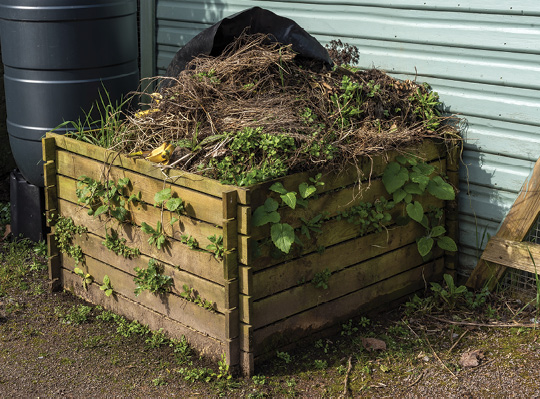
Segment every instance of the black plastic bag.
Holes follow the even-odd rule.
[[[270,40],[292,46],[293,51],[306,58],[320,61],[330,67],[333,63],[326,49],[312,36],[291,19],[279,16],[271,11],[258,7],[254,7],[223,19],[219,22],[203,31],[196,36],[178,51],[168,67],[161,85],[162,89],[169,86],[174,82],[166,77],[177,78],[181,72],[192,59],[200,55],[219,56],[224,49],[245,31],[249,34],[255,34],[260,33],[269,35]]]

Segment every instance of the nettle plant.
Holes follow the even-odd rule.
[[[278,211],[280,203],[272,198],[268,197],[264,204],[254,210],[252,222],[254,226],[262,226],[267,224],[271,224],[271,239],[275,246],[283,253],[288,254],[293,243],[302,244],[295,232],[295,230],[289,223],[281,223],[281,216]],[[274,183],[269,189],[274,192],[279,194],[281,201],[281,206],[286,206],[294,210],[297,205],[307,209],[308,203],[308,199],[314,195],[317,190],[317,186],[321,186],[325,184],[320,181],[321,175],[320,173],[309,179],[311,184],[303,181],[298,187],[298,192],[293,191],[289,191],[279,182]],[[316,229],[320,227],[319,220],[306,221],[311,224],[311,229]]]
[[[418,251],[422,257],[428,257],[431,253],[435,242],[439,248],[449,251],[457,251],[457,245],[451,237],[446,236],[446,229],[441,225],[443,213],[441,209],[436,209],[426,212],[420,202],[416,200],[414,196],[423,195],[427,192],[438,199],[450,201],[455,199],[455,189],[439,175],[435,174],[435,167],[413,156],[398,156],[395,161],[388,164],[383,174],[382,180],[387,192],[393,196],[394,205],[403,202],[405,206],[405,214],[397,218],[396,223],[404,225],[412,220],[422,225],[426,230],[426,234],[417,240]]]

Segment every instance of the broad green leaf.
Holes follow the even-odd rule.
[[[424,192],[430,180],[429,176],[420,173],[415,171],[411,171],[409,176],[411,181],[418,184],[422,190]]]
[[[429,193],[437,198],[444,200],[455,200],[455,192],[453,187],[442,179],[440,176],[436,176],[427,184],[427,189]]]
[[[112,289],[106,289],[105,291],[105,295],[108,297],[110,297],[112,295],[113,291]]]
[[[406,211],[409,217],[414,220],[420,223],[422,220],[424,216],[424,211],[422,205],[418,201],[414,201],[414,203],[409,203],[406,207]]]
[[[95,211],[94,216],[96,217],[106,212],[109,208],[109,206],[107,205],[102,205]]]
[[[278,202],[271,198],[267,198],[263,206],[264,206],[264,209],[268,212],[276,211],[277,210],[279,206]]]
[[[272,225],[271,230],[271,237],[276,247],[285,253],[289,253],[291,246],[295,240],[295,236],[294,229],[288,224],[277,223]]]
[[[429,221],[428,217],[424,214],[424,215],[421,221],[419,222],[424,228],[429,229]]]
[[[306,200],[302,198],[297,198],[296,201],[297,205],[303,207],[305,210],[308,206],[309,202]]]
[[[276,192],[280,194],[287,194],[288,192],[284,187],[281,182],[276,182],[269,188],[270,190]]]
[[[421,237],[417,242],[417,246],[419,254],[423,257],[430,253],[434,243],[434,240],[430,237]]]
[[[382,179],[384,185],[388,193],[391,194],[404,185],[409,179],[409,175],[408,170],[399,165],[397,162],[390,162],[385,169]]]
[[[82,271],[83,270],[77,267],[75,267],[74,270],[75,274],[84,276],[84,272]]]
[[[119,188],[123,188],[128,186],[130,182],[130,179],[126,177],[124,178],[120,178],[117,185]]]
[[[291,209],[295,209],[297,200],[296,197],[296,192],[287,192],[287,193],[280,196],[284,203],[290,207]]]
[[[408,193],[407,194],[404,199],[404,202],[408,204],[411,203],[412,199],[412,194]]]
[[[402,201],[405,197],[407,194],[404,189],[400,188],[393,193],[393,199],[394,203],[398,203]]]
[[[175,211],[181,208],[182,202],[183,202],[181,198],[172,198],[166,201],[166,208],[170,211]]]
[[[405,156],[401,155],[400,155],[396,157],[396,161],[403,165],[405,165],[407,162],[407,158]]]
[[[304,182],[299,185],[299,190],[300,196],[304,199],[308,198],[309,197],[315,193],[317,189],[316,188],[315,186],[310,185],[305,182]]]
[[[280,220],[280,215],[275,209],[277,209],[277,206],[274,208],[274,206],[268,206],[264,205],[259,207],[254,211],[252,219],[252,224],[255,226],[262,226],[268,223],[278,223]],[[275,210],[268,211],[268,209],[273,209]],[[272,200],[277,205],[277,202],[273,200]],[[267,201],[268,203],[268,198]]]
[[[432,229],[431,233],[431,237],[438,237],[442,235],[446,232],[446,229],[442,226],[436,226]]]
[[[454,252],[458,249],[456,244],[454,240],[451,238],[447,236],[437,237],[437,245],[442,249],[448,251]]]
[[[141,225],[141,229],[144,233],[149,234],[153,234],[155,231],[152,227],[145,222],[142,222]]]
[[[103,283],[106,285],[110,285],[110,279],[108,275],[105,275],[103,279]]]
[[[415,183],[407,183],[403,188],[406,192],[407,193],[412,194],[416,194],[420,195],[424,193],[424,189],[423,191],[419,184]]]
[[[169,223],[170,223],[171,226],[175,224],[173,223],[176,223],[179,219],[175,217],[172,217]]]
[[[156,193],[154,197],[154,201],[157,206],[159,206],[165,201],[171,198],[171,190],[170,188],[166,188]]]
[[[431,175],[435,170],[433,166],[428,164],[424,162],[421,162],[414,166],[413,165],[412,171],[422,175],[427,176]]]

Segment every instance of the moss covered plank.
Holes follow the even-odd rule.
[[[315,274],[327,269],[334,273],[351,266],[371,259],[390,252],[415,242],[416,238],[422,235],[424,231],[423,227],[416,223],[405,226],[395,226],[386,231],[370,234],[329,247],[322,253],[315,252],[305,256],[253,273],[252,294],[254,301],[298,285],[299,281],[311,281]],[[414,261],[404,258],[402,263],[408,263]]]
[[[301,285],[286,290],[254,302],[253,307],[253,320],[251,324],[256,328],[264,326],[332,300],[411,269],[423,263],[422,259],[417,250],[415,243],[406,246],[344,269],[337,271],[330,276],[327,283],[329,289],[318,288],[309,281]]]
[[[134,301],[121,295],[106,297],[100,289],[98,284],[92,283],[85,291],[80,282],[80,277],[65,269],[62,269],[64,284],[65,288],[77,295],[92,303],[103,307],[125,317],[130,320],[137,320],[151,329],[156,331],[162,328],[166,331],[167,335],[173,338],[180,339],[185,336],[191,346],[199,351],[217,361],[225,350],[224,342],[199,332],[181,323],[151,309],[145,306],[138,301]]]
[[[182,186],[218,197],[221,197],[222,192],[232,189],[238,190],[238,198],[240,203],[244,204],[249,203],[249,190],[228,185],[224,185],[215,180],[198,175],[177,170],[166,169],[162,172],[160,168],[149,162],[143,159],[129,158],[112,151],[67,137],[63,135],[59,135],[52,133],[47,133],[47,137],[55,138],[56,146],[69,152],[81,155],[95,160],[99,162],[118,166],[154,178],[163,180],[165,176],[173,183]]]
[[[443,257],[427,263],[342,297],[270,325],[253,331],[253,345],[255,357],[278,348],[295,342],[318,331],[323,330],[369,310],[424,288],[426,281],[433,281],[441,278],[444,267]]]
[[[215,197],[179,186],[170,184],[158,179],[150,178],[128,170],[115,167],[108,168],[106,165],[100,164],[97,161],[67,152],[60,151],[57,157],[57,174],[77,179],[81,176],[87,176],[99,181],[104,177],[106,181],[113,180],[116,182],[121,178],[129,178],[131,183],[131,190],[127,190],[129,195],[140,192],[142,201],[152,206],[154,203],[154,198],[155,194],[165,188],[171,188],[173,197],[176,196],[183,200],[185,208],[185,214],[194,218],[216,224],[221,224],[223,218],[221,197]],[[60,197],[68,199],[62,195]],[[62,194],[66,192],[62,190]]]
[[[102,262],[120,270],[129,275],[132,283],[135,275],[135,267],[148,268],[148,262],[153,258],[143,254],[135,258],[125,258],[116,254],[103,246],[103,238],[90,233],[80,237],[76,237],[72,242],[76,245],[80,245],[85,255],[94,259],[98,259]],[[163,266],[164,270],[163,274],[172,277],[174,282],[173,293],[179,295],[183,290],[183,285],[186,284],[190,287],[194,288],[202,297],[216,303],[218,311],[222,312],[227,308],[225,305],[225,287],[212,282],[206,279],[179,269],[170,264],[158,262]]]
[[[114,290],[119,294],[129,299],[181,323],[185,325],[219,340],[223,341],[227,338],[225,328],[225,316],[217,312],[212,312],[180,297],[172,293],[156,295],[146,291],[141,292],[137,297],[134,292],[135,285],[131,276],[100,261],[86,256],[85,265],[79,267],[93,276],[96,284],[101,283],[105,274],[109,275]],[[72,258],[62,255],[63,269],[71,271],[77,266]],[[77,276],[79,280],[78,284],[82,284],[81,278]],[[102,290],[101,294],[105,296]]]
[[[218,260],[210,252],[196,251],[191,249],[186,245],[176,240],[169,239],[168,244],[164,249],[159,250],[154,246],[149,244],[147,240],[149,236],[141,231],[139,227],[128,224],[119,224],[111,220],[108,225],[104,223],[103,219],[97,218],[87,215],[86,211],[78,206],[66,201],[60,201],[60,213],[65,217],[71,217],[76,225],[82,225],[87,227],[89,231],[94,233],[104,239],[106,228],[114,228],[120,238],[126,239],[126,244],[130,247],[138,248],[140,252],[159,261],[173,265],[194,275],[202,276],[206,279],[222,285],[225,283],[224,274],[224,265],[222,261]],[[214,234],[221,230],[217,227],[213,227]],[[102,246],[104,253],[109,250]],[[149,223],[155,226],[155,222]]]

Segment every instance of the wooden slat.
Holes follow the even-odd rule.
[[[80,245],[85,256],[97,259],[106,264],[128,274],[131,281],[136,274],[135,267],[148,268],[148,262],[153,258],[143,254],[139,257],[131,259],[124,258],[107,249],[102,243],[105,238],[89,233],[82,237],[76,236],[73,241],[74,245]],[[159,262],[164,268],[164,274],[172,277],[174,282],[173,293],[179,295],[183,290],[183,283],[193,288],[201,295],[201,297],[216,303],[218,312],[223,312],[228,308],[225,304],[225,287],[212,282],[205,278],[178,269],[173,265],[163,262]]]
[[[91,284],[87,291],[82,288],[79,276],[75,275],[67,270],[63,269],[63,275],[66,289],[67,289],[82,297],[93,304],[100,305],[131,320],[137,320],[143,324],[148,325],[150,329],[158,331],[161,327],[166,331],[168,335],[179,340],[184,335],[191,346],[206,355],[215,360],[219,359],[221,355],[225,350],[224,343],[209,336],[198,332],[187,326],[153,310],[143,305],[139,302],[131,300],[121,295],[106,297],[96,284]]]
[[[313,332],[322,330],[340,322],[359,315],[364,312],[421,289],[425,287],[425,281],[433,281],[442,277],[444,265],[443,259],[441,258],[434,262],[430,262],[355,292],[270,325],[254,331],[253,336],[253,345],[256,357],[269,351],[274,351],[281,346],[289,344],[307,336]]]
[[[253,350],[253,328],[251,325],[240,322],[240,349],[245,352],[252,352]]]
[[[317,252],[320,247],[327,248],[345,241],[359,237],[361,233],[361,226],[351,223],[344,219],[339,220],[333,219],[322,224],[321,229],[321,233],[312,233],[315,239],[311,240],[305,240],[303,236],[299,236],[303,241],[303,247],[295,246],[288,255],[283,255],[279,257],[272,256],[272,244],[270,241],[267,245],[259,247],[259,255],[249,262],[256,271],[259,271],[263,269],[310,253]],[[443,201],[430,196],[420,200],[426,210],[429,206],[443,207]],[[400,203],[390,212],[393,220],[399,215],[403,213],[404,204]],[[249,257],[250,252],[244,249],[242,236],[240,236],[240,257],[242,264],[245,251]],[[407,228],[418,227],[417,223],[411,222],[407,226]],[[424,232],[419,232],[415,238],[419,237]],[[387,228],[394,228],[389,225]]]
[[[44,170],[44,186],[46,187],[55,186],[56,184],[56,162],[54,161],[48,161],[43,164]]]
[[[540,245],[529,242],[520,242],[508,240],[498,237],[493,237],[488,243],[484,252],[481,258],[486,261],[496,263],[504,266],[526,271],[534,274],[540,272]]]
[[[255,371],[254,355],[253,352],[247,352],[241,351],[240,354],[240,358],[241,370],[243,375],[249,378],[253,376]]]
[[[112,180],[117,181],[121,178],[130,178],[132,190],[127,190],[129,194],[141,192],[142,201],[152,206],[154,203],[154,197],[156,193],[167,187],[171,188],[173,196],[176,195],[184,201],[185,205],[185,212],[188,216],[214,224],[221,224],[223,219],[222,210],[222,199],[217,197],[210,196],[197,191],[191,190],[180,186],[165,184],[163,180],[150,178],[127,170],[116,167],[107,168],[106,166],[94,160],[60,150],[57,157],[57,168],[58,174],[72,178],[76,180],[81,176],[87,176],[100,181],[104,175],[107,180]],[[64,191],[61,191],[59,186],[59,197],[72,200],[74,193],[68,194]]]
[[[326,184],[318,189],[319,194],[334,190],[351,185],[356,185],[359,180],[366,181],[381,176],[388,162],[395,160],[398,155],[409,154],[418,156],[428,162],[446,157],[446,147],[440,144],[436,144],[430,140],[425,140],[418,144],[403,148],[398,151],[390,151],[370,157],[363,157],[358,166],[352,166],[346,170],[339,172],[332,172],[324,174],[321,181]],[[297,191],[299,184],[303,182],[309,182],[309,178],[316,173],[299,173],[256,185],[251,187],[251,206],[256,207],[264,203],[266,199],[269,187],[276,181],[280,181],[288,191]]]
[[[235,339],[239,337],[239,311],[238,307],[233,309],[230,309],[225,312],[225,326],[226,336],[228,340]]]
[[[140,174],[162,180],[164,175],[160,168],[145,160],[141,159],[129,158],[112,151],[73,139],[65,136],[52,133],[47,133],[46,137],[50,137],[54,138],[57,146],[70,152],[78,154],[93,159],[131,170]],[[238,188],[228,185],[224,185],[215,180],[197,175],[176,170],[165,169],[164,171],[167,175],[169,180],[173,183],[218,197],[221,197],[222,191],[227,191],[233,188],[238,190],[238,198],[240,203],[245,204],[249,204],[249,190],[245,188]]]
[[[223,246],[225,251],[230,251],[234,250],[238,248],[237,219],[227,219],[229,220],[224,220],[222,225],[223,229]]]
[[[322,253],[315,252],[305,256],[253,273],[252,295],[256,301],[262,298],[295,286],[299,284],[298,282],[304,280],[309,282],[315,274],[320,272],[327,268],[333,273],[343,269],[385,254],[415,242],[416,238],[424,234],[425,230],[418,223],[411,223],[405,226],[394,227],[387,231],[371,234],[329,247]]]
[[[253,295],[253,289],[254,285],[253,280],[253,275],[252,268],[243,265],[239,267],[239,290],[241,294],[248,295]]]
[[[66,217],[71,217],[76,225],[86,225],[88,229],[101,237],[105,237],[105,228],[112,228],[118,233],[119,237],[126,239],[128,246],[138,248],[143,253],[158,260],[178,267],[190,273],[200,276],[224,286],[223,268],[221,262],[217,260],[210,253],[192,250],[184,244],[175,240],[169,240],[169,246],[162,250],[148,244],[148,235],[142,232],[138,226],[127,224],[120,224],[114,221],[110,221],[106,224],[102,218],[97,218],[87,215],[86,210],[72,203],[60,200],[60,214]],[[204,227],[202,235],[221,234],[221,229],[210,225],[187,221],[183,226],[189,234],[193,231],[202,248],[209,243],[202,240],[195,227]],[[158,212],[156,208],[150,207],[147,213],[142,212],[140,216],[145,216],[148,223],[155,225],[155,221],[159,219],[158,213],[151,217],[152,212]],[[179,238],[181,232],[175,230],[175,236]],[[137,223],[145,221],[135,217]]]
[[[253,250],[252,248],[253,244],[257,245],[257,242],[250,237],[252,236],[238,235],[238,262],[244,265],[248,265],[252,264],[252,254]]]
[[[62,287],[61,274],[62,276],[61,270],[62,266],[56,241],[54,237],[54,233],[48,233],[47,236],[48,258],[48,270],[49,278],[51,285],[51,291],[57,291]]]
[[[238,308],[239,304],[239,279],[230,280],[225,283],[224,308],[229,309]]]
[[[520,193],[502,223],[495,237],[502,239],[519,242],[523,240],[533,224],[535,223],[540,211],[540,158],[536,162],[532,173],[522,186]],[[506,266],[488,262],[483,258],[484,254],[467,280],[467,286],[479,289],[486,285],[489,289],[493,289],[506,270]]]
[[[327,212],[330,218],[362,202],[373,202],[381,197],[389,197],[381,179],[376,179],[360,187],[356,186],[350,186],[341,190],[321,195],[317,198],[310,200],[308,208],[298,207],[294,210],[286,206],[280,210],[281,222],[290,224],[294,228],[300,227],[302,223],[301,218],[308,220],[319,213]],[[257,240],[269,236],[269,225],[258,227],[252,227],[251,232],[252,236]],[[438,170],[445,171],[445,165],[444,161],[436,161],[431,164]],[[415,200],[422,202],[429,200],[429,194],[423,198],[415,195]],[[248,230],[248,226],[240,225],[239,232],[243,234]]]
[[[51,137],[44,137],[46,138],[42,138],[42,156],[45,163],[49,161],[53,161],[52,162],[56,161],[56,152],[57,148],[55,139]]]
[[[102,281],[105,274],[109,275],[114,290],[120,295],[129,299],[181,323],[198,331],[208,335],[223,342],[226,338],[225,321],[225,316],[220,313],[210,311],[201,307],[194,303],[179,297],[171,293],[163,295],[156,295],[146,291],[141,292],[139,296],[135,296],[134,291],[136,287],[131,276],[100,261],[86,256],[85,265],[81,267],[94,277],[96,285]],[[62,254],[64,270],[72,271],[76,266],[74,260]],[[82,284],[79,276],[79,285]]]
[[[238,278],[238,260],[236,251],[232,251],[224,253],[222,262],[223,274],[223,278],[226,280],[233,280]]]
[[[328,281],[328,289],[316,288],[309,280],[303,284],[260,300],[255,300],[253,304],[253,319],[251,323],[256,329],[320,305],[324,303],[361,289],[398,274],[402,273],[423,263],[422,258],[419,254],[415,243],[397,250],[385,253],[378,257],[370,259],[332,274]]]
[[[253,317],[253,300],[251,296],[240,294],[239,297],[239,319],[242,323],[247,324],[251,324]]]
[[[222,218],[226,220],[236,218],[237,208],[237,190],[230,190],[223,192],[222,197],[222,203],[223,209]]]
[[[240,342],[239,336],[235,338],[226,340],[225,344],[226,348],[225,355],[225,359],[227,363],[231,368],[232,374],[236,374],[235,369],[238,369],[240,364],[240,350],[239,346]]]

